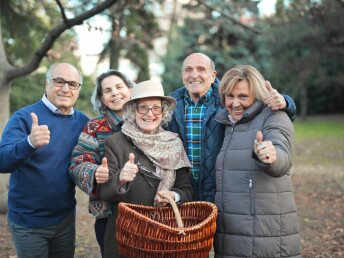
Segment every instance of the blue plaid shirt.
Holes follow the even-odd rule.
[[[192,165],[192,174],[195,181],[199,183],[201,164],[201,151],[202,129],[203,122],[205,115],[208,102],[213,90],[212,86],[206,95],[199,99],[198,103],[195,103],[189,95],[187,91],[185,93],[185,99],[184,97],[185,105],[185,114],[186,134],[186,138],[187,154],[190,161]]]

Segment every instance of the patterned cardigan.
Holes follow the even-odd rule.
[[[92,120],[87,123],[79,137],[77,145],[74,148],[72,154],[71,164],[69,168],[69,173],[78,187],[90,196],[89,201],[89,212],[97,218],[103,218],[111,216],[111,207],[107,202],[99,200],[97,197],[97,184],[95,178],[95,172],[97,168],[101,163],[102,159],[104,156],[104,143],[106,138],[115,132],[119,131],[123,122],[113,111],[107,110],[103,116]]]

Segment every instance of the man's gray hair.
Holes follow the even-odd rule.
[[[54,63],[56,64],[52,64],[48,70],[46,74],[46,81],[48,81],[52,79],[52,75],[56,66],[60,64],[61,63]],[[83,82],[83,77],[79,69],[78,70],[75,66],[71,65],[78,71],[80,78],[80,84],[84,83]]]

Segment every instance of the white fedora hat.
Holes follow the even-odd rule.
[[[163,87],[160,81],[158,80],[147,80],[134,85],[131,92],[131,99],[123,105],[123,109],[135,102],[136,100],[145,98],[158,97],[166,101],[170,104],[172,109],[174,109],[176,105],[176,101],[173,97],[165,96],[164,93]]]

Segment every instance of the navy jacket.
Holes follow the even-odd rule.
[[[220,103],[219,89],[218,89],[220,81],[216,78],[214,83],[212,85],[213,89],[211,98],[207,106],[206,113],[203,124],[202,129],[201,170],[199,183],[197,183],[192,179],[193,190],[194,194],[193,199],[196,201],[200,200],[213,202],[216,188],[215,181],[215,164],[217,156],[221,148],[223,142],[225,126],[215,121],[215,115],[223,109]],[[173,97],[177,100],[176,110],[174,110],[172,118],[168,126],[168,130],[178,133],[183,142],[186,150],[185,111],[185,94],[186,88],[182,87],[169,95]]]

